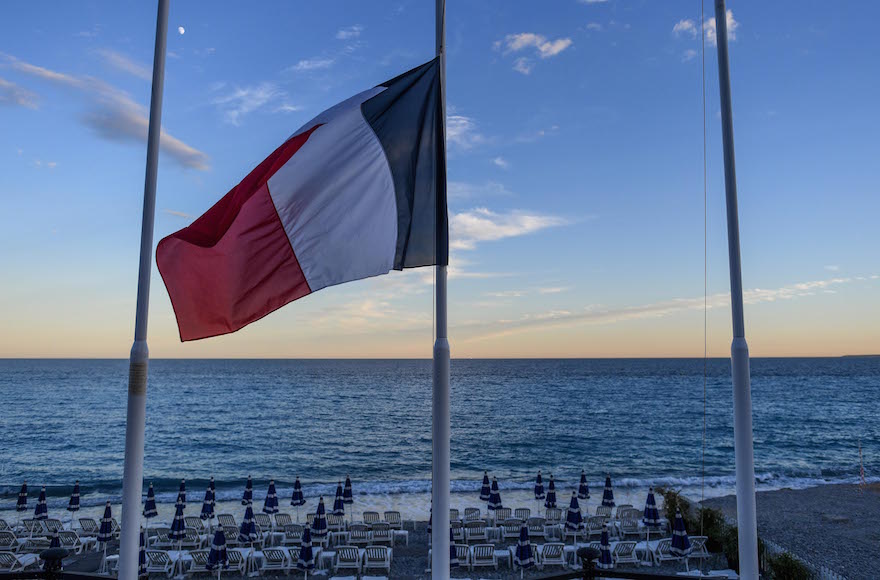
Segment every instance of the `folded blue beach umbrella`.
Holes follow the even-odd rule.
[[[256,524],[255,524],[252,506],[248,505],[246,508],[245,514],[239,531],[238,541],[244,543],[251,543],[257,540]]]
[[[225,535],[222,528],[218,528],[215,533],[211,544],[206,567],[209,570],[220,569],[228,569],[228,562]]]
[[[449,531],[450,539],[450,559],[449,557],[450,564],[450,568],[456,568],[460,565],[457,557],[457,553],[454,542],[453,533],[451,527]]]
[[[303,494],[299,477],[297,476],[294,483],[292,496],[290,504],[291,506],[298,507],[306,504]]]
[[[154,484],[150,483],[148,490],[146,499],[143,511],[143,516],[148,520],[158,515],[153,485]]]
[[[535,500],[541,500],[546,498],[542,477],[540,469],[537,474],[534,490]]]
[[[586,471],[582,470],[577,496],[582,500],[589,499],[590,495],[587,481],[585,472]]]
[[[343,490],[341,482],[337,485],[336,493],[332,513],[338,516],[344,516],[344,507]]]
[[[568,511],[565,525],[566,529],[576,531],[580,529],[583,520],[576,494],[573,492]]]
[[[16,507],[16,511],[21,512],[27,511],[27,501],[28,491],[27,484],[28,483],[24,482],[21,487],[18,497]]]
[[[301,546],[297,563],[297,568],[306,571],[314,569],[315,563],[314,554],[312,548],[310,528],[306,526],[303,531],[301,539]]]
[[[212,496],[211,502],[212,508],[216,507],[216,492],[215,481],[212,475],[209,482],[209,488],[211,492],[211,498]]]
[[[615,505],[610,475],[606,476],[604,491],[603,492],[602,505],[609,507],[614,507]]]
[[[182,479],[180,484],[179,493],[175,504],[181,504],[184,510],[186,507],[186,488],[185,479]]]
[[[145,577],[148,575],[147,570],[146,554],[145,533],[143,527],[141,527],[139,535],[139,543],[138,566],[138,577]]]
[[[210,520],[214,518],[214,494],[209,486],[206,490],[201,510],[200,517],[203,520]]]
[[[184,517],[184,504],[180,502],[177,502],[175,508],[175,514],[171,524],[168,536],[170,540],[179,542],[183,540],[185,536],[186,527]]]
[[[500,495],[497,479],[493,477],[492,481],[491,490],[490,496],[488,502],[488,510],[494,510],[500,509],[503,507]]]
[[[549,509],[550,508],[556,508],[557,504],[555,486],[555,482],[552,474],[551,474],[545,501],[544,506]]]
[[[325,506],[324,507],[323,497],[320,497],[313,522],[311,528],[312,534],[315,538],[322,539],[327,533],[327,526]]]
[[[80,510],[80,485],[78,479],[75,483],[73,490],[70,497],[69,503],[67,507],[67,511],[71,512],[71,518],[73,518],[73,513]]]
[[[488,473],[489,472],[485,471],[481,487],[479,499],[483,501],[489,501],[491,492],[490,486],[490,482],[488,477]]]
[[[603,527],[600,540],[600,556],[597,563],[597,567],[600,569],[607,570],[612,569],[614,565],[611,554],[607,524],[603,524]]]
[[[44,484],[41,488],[38,501],[35,508],[33,519],[38,520],[44,520],[48,519],[48,516],[46,500],[46,489]]]
[[[524,523],[520,530],[519,539],[517,543],[514,559],[514,564],[522,569],[527,569],[535,565],[534,555],[532,553],[529,535],[528,528]]]
[[[253,504],[253,485],[251,476],[249,475],[247,479],[246,485],[241,504],[245,506]]]
[[[427,524],[427,534],[430,535],[432,534],[432,508],[430,508],[429,513],[429,520]]]
[[[53,529],[50,535],[50,541],[49,548],[60,548],[61,546],[60,542],[60,538],[57,530]]]
[[[642,522],[649,528],[660,526],[660,518],[655,499],[653,488],[651,487],[648,494],[643,514]]]
[[[343,502],[346,504],[353,504],[353,495],[352,484],[350,476],[346,476],[343,493]]]
[[[274,514],[279,512],[279,504],[276,491],[274,480],[270,480],[267,493],[262,511],[267,514]]]
[[[680,557],[687,556],[691,551],[691,545],[680,509],[677,509],[676,512],[670,548],[669,550],[672,555]]]
[[[110,501],[107,501],[102,519],[100,521],[100,527],[96,539],[98,543],[106,544],[108,542],[112,539],[112,514]]]

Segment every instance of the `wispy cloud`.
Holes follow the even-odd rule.
[[[703,27],[706,40],[713,46],[717,44],[716,33],[716,21],[714,17],[704,20]],[[728,34],[728,38],[731,42],[736,40],[736,32],[739,26],[739,22],[735,20],[733,15],[732,10],[728,9],[726,13],[726,25]]]
[[[225,121],[233,125],[240,125],[244,116],[286,98],[287,94],[271,82],[264,82],[257,85],[244,87],[236,87],[229,93],[215,98],[212,102],[222,113]],[[284,102],[275,109],[281,112],[290,112],[279,110],[282,106],[296,110],[294,105]]]
[[[682,19],[673,26],[672,32],[676,37],[687,36],[695,40],[699,33],[699,25],[694,19]],[[702,29],[705,35],[705,39],[709,44],[714,46],[717,42],[716,35],[716,22],[714,17],[709,17],[702,24]],[[739,22],[735,20],[732,11],[728,9],[726,15],[726,21],[728,33],[728,37],[730,41],[736,41],[736,32],[739,26]]]
[[[451,181],[447,183],[447,194],[450,199],[455,199],[459,200],[466,199],[477,199],[489,197],[504,196],[509,196],[513,193],[502,184],[494,181],[489,181],[479,184]]]
[[[124,55],[116,51],[107,48],[96,50],[96,52],[104,61],[108,65],[116,69],[144,80],[151,80],[151,68],[145,65],[136,62]]]
[[[582,4],[592,5],[595,4],[602,4],[607,2],[610,0],[577,0]]]
[[[834,272],[839,271],[840,267],[837,265],[825,265],[823,269]]]
[[[57,166],[57,162],[51,161],[45,162],[39,159],[35,159],[31,164],[36,168],[41,169],[43,168],[51,170],[55,169]]]
[[[682,54],[682,62],[688,62],[694,59],[698,54],[696,50],[692,49],[686,49]]]
[[[478,326],[494,329],[490,332],[475,336],[469,340],[479,340],[506,335],[536,327],[546,327],[577,326],[595,324],[610,324],[634,320],[666,317],[682,312],[704,309],[704,296],[689,298],[678,298],[634,306],[613,307],[609,308],[598,305],[590,305],[580,309],[556,310],[526,314],[516,319],[507,319],[493,322],[481,321]],[[751,305],[796,299],[833,291],[837,287],[853,282],[853,278],[835,278],[824,280],[797,283],[773,289],[752,289],[744,292],[744,302]],[[730,303],[730,293],[721,293],[707,297],[705,304],[707,310],[728,307]]]
[[[532,57],[537,57],[541,59],[546,59],[560,54],[572,45],[572,40],[566,37],[562,37],[552,40],[542,35],[536,33],[524,32],[525,33],[509,34],[504,39],[495,42],[493,47],[497,50],[502,50],[504,54],[528,52],[533,56],[520,56],[514,59],[513,69],[523,74],[530,74],[536,64]]]
[[[591,22],[586,25],[586,29],[592,31],[601,31],[603,30],[603,26],[601,23],[595,22]]]
[[[193,219],[193,216],[183,212],[169,209],[163,209],[162,212],[166,214],[183,218],[189,219]]]
[[[472,250],[481,242],[498,240],[530,234],[549,228],[568,224],[568,220],[557,216],[532,213],[519,210],[515,210],[504,213],[497,213],[484,207],[480,207],[470,210],[453,214],[450,219],[450,247],[454,249],[467,250]]]
[[[288,69],[298,72],[305,72],[326,69],[332,66],[335,62],[335,58],[323,57],[315,57],[313,58],[301,60]]]
[[[498,156],[494,158],[493,157],[492,162],[494,165],[503,169],[508,169],[510,165],[508,161],[501,156]]]
[[[539,294],[557,294],[565,292],[571,289],[567,286],[558,286],[556,287],[544,287],[538,289]]]
[[[360,37],[363,30],[363,26],[359,25],[352,25],[354,26],[345,27],[338,30],[335,36],[336,39],[343,40],[348,40]]]
[[[0,105],[4,105],[19,106],[32,109],[38,108],[38,98],[36,94],[10,81],[8,81],[0,77]]]
[[[462,149],[470,149],[486,141],[486,137],[478,131],[476,121],[472,118],[464,115],[454,114],[448,114],[446,122],[446,136],[449,143]]]
[[[141,143],[146,141],[148,129],[148,122],[145,108],[132,100],[128,94],[97,78],[89,76],[80,77],[55,71],[20,60],[10,55],[0,55],[11,68],[21,73],[77,92],[86,98],[91,108],[82,118],[84,124],[102,137],[114,141],[133,141]],[[208,156],[169,134],[163,128],[160,138],[160,149],[171,158],[184,167],[201,170],[208,170]]]

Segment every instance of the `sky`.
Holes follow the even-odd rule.
[[[450,225],[449,333],[454,357],[624,357],[703,356],[705,335],[710,356],[728,355],[731,333],[720,117],[712,2],[701,17],[699,1],[584,0],[449,2],[447,8],[448,177]],[[0,53],[0,357],[128,357],[133,332],[155,15],[153,2],[33,2],[5,6]],[[747,336],[753,356],[827,356],[880,353],[880,198],[878,186],[880,76],[875,73],[880,41],[873,30],[880,8],[871,2],[729,2],[730,49]],[[177,0],[171,4],[158,183],[155,242],[199,217],[302,124],[333,104],[434,58],[434,5],[428,0],[233,3]],[[232,335],[181,344],[165,286],[153,268],[148,341],[152,357],[431,357],[433,326],[433,271],[426,267],[330,288],[306,297]],[[702,75],[705,54],[707,184],[704,207]]]

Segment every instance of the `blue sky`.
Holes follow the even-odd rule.
[[[448,118],[451,233],[450,328],[454,356],[686,356],[703,354],[703,199],[700,49],[705,40],[707,74],[709,325],[709,353],[724,356],[730,341],[726,241],[714,28],[701,22],[699,2],[596,0],[450,2],[448,6]],[[132,334],[155,14],[152,2],[27,3],[6,6],[0,53],[0,266],[0,356],[127,356]],[[878,180],[880,77],[874,72],[880,43],[870,28],[880,11],[873,3],[730,2],[731,56],[748,335],[754,355],[812,355],[880,352],[880,244]],[[222,196],[293,131],[324,108],[434,57],[433,2],[262,2],[256,11],[238,3],[176,2],[171,7],[155,240],[187,225]],[[162,280],[153,276],[150,341],[153,356],[430,356],[432,324],[431,270],[417,270],[323,290],[233,335],[181,345]]]

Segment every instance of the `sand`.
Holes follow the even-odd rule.
[[[862,492],[857,485],[835,484],[795,490],[787,489],[757,493],[757,512],[759,536],[773,541],[810,563],[825,566],[851,580],[880,578],[880,484],[873,484]],[[704,501],[707,506],[718,508],[731,518],[736,516],[736,496],[727,496]]]

